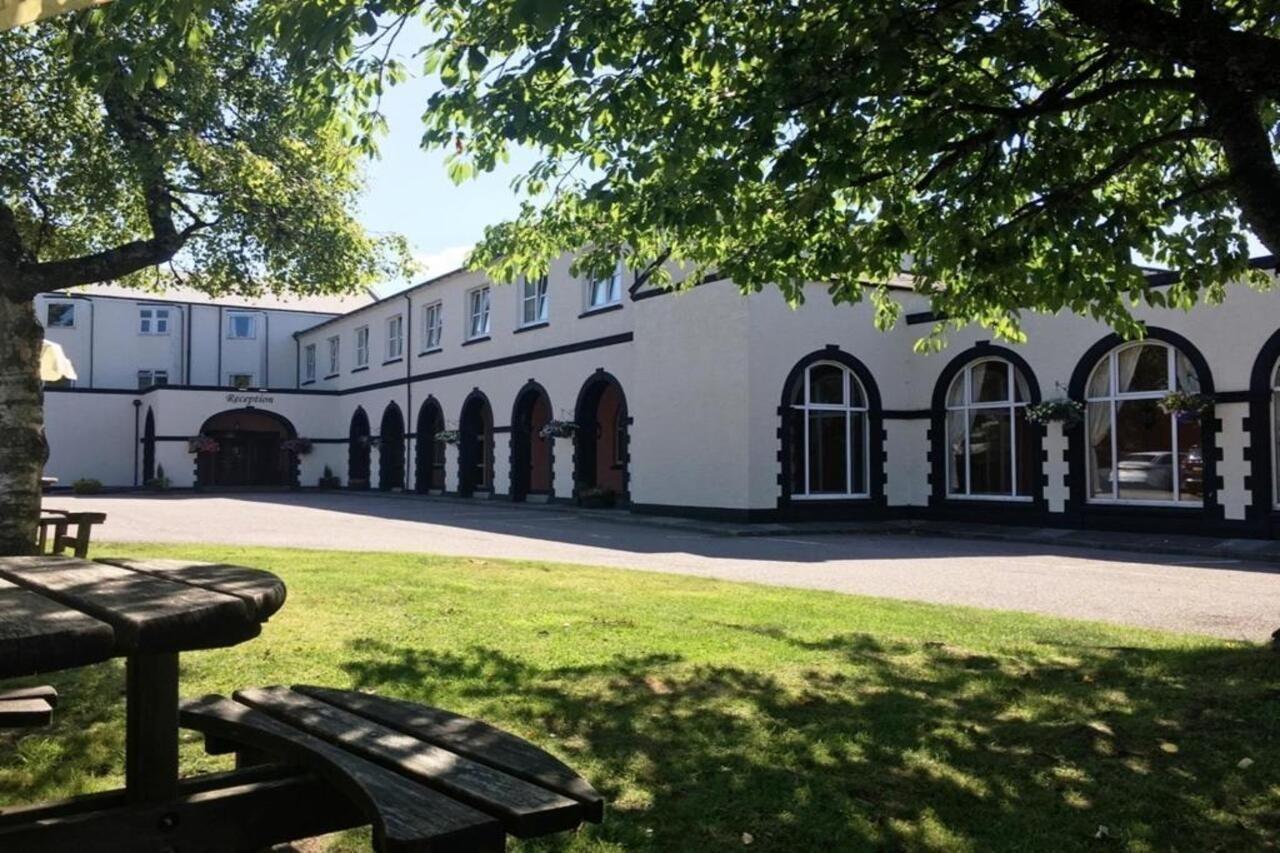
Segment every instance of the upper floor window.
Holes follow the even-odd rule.
[[[951,497],[1025,498],[1032,497],[1033,466],[1030,429],[1026,419],[1029,391],[1025,376],[1009,361],[988,358],[969,363],[952,381],[946,398],[947,494]]]
[[[167,335],[169,331],[170,308],[142,307],[139,311],[139,333],[143,335]]]
[[[46,319],[46,328],[73,328],[75,324],[75,305],[71,302],[51,302],[47,304]]]
[[[472,290],[468,294],[468,312],[467,339],[475,339],[484,337],[490,334],[490,288],[486,286]]]
[[[369,361],[369,326],[361,326],[355,330],[355,360],[357,368],[366,367]]]
[[[1174,347],[1161,341],[1150,340],[1122,345],[1102,358],[1091,373],[1086,389],[1088,497],[1092,501],[1201,503],[1204,487],[1201,416],[1197,413],[1165,413],[1159,404],[1172,391],[1200,393],[1200,377],[1190,360]]]
[[[852,498],[868,496],[869,429],[867,396],[861,383],[851,370],[839,363],[819,362],[808,366],[790,391],[788,426],[790,447],[789,474],[792,497],[800,498]]]
[[[386,356],[388,360],[400,358],[403,353],[403,316],[398,314],[387,319],[387,331]]]
[[[256,337],[256,316],[252,314],[238,313],[233,313],[227,315],[227,327],[226,338],[231,339],[252,339]]]
[[[340,369],[340,336],[332,336],[328,338],[328,358],[329,362],[328,371],[328,375],[331,376],[338,374]]]
[[[523,278],[521,285],[521,325],[526,326],[546,322],[548,318],[548,280],[545,275],[536,279]]]
[[[317,369],[317,357],[315,344],[309,344],[305,347],[304,354],[304,381],[315,381]]]
[[[423,307],[423,351],[430,351],[440,348],[443,328],[442,304],[439,300]]]
[[[619,303],[621,301],[623,276],[621,264],[619,264],[610,275],[590,280],[588,284],[588,308],[596,308]]]
[[[228,373],[227,384],[232,387],[239,389],[251,389],[254,385],[254,374],[250,373]]]
[[[139,391],[153,386],[163,386],[168,384],[168,375],[167,370],[140,370],[136,372]]]

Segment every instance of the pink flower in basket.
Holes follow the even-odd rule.
[[[206,436],[198,436],[189,440],[188,450],[193,453],[200,454],[213,454],[218,452],[219,448],[219,443],[213,438]]]

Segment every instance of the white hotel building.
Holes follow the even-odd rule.
[[[44,294],[37,305],[48,338],[62,345],[80,373],[73,387],[47,387],[48,472],[65,484],[88,476],[112,487],[139,487],[162,469],[174,487],[317,486],[327,467],[344,488],[388,489],[522,500],[571,500],[583,493],[613,495],[628,510],[745,521],[818,518],[940,517],[1063,526],[1192,531],[1271,537],[1280,534],[1276,481],[1280,294],[1235,286],[1223,304],[1182,311],[1141,308],[1150,337],[1128,345],[1097,322],[1067,313],[1026,318],[1027,345],[999,345],[980,327],[953,332],[942,354],[916,355],[912,346],[933,321],[923,298],[902,290],[906,320],[886,334],[874,330],[870,305],[832,307],[821,285],[794,311],[774,289],[746,297],[729,281],[710,281],[676,294],[636,284],[630,272],[596,283],[573,278],[566,258],[542,281],[495,287],[479,272],[455,271],[376,302],[291,306],[168,300],[121,290]],[[1026,405],[1065,395],[1088,403],[1082,424],[1028,423]],[[1166,414],[1158,404],[1171,389],[1199,392],[1215,402],[1203,416]],[[547,420],[576,422],[576,436],[542,437]],[[214,452],[192,452],[197,436],[213,438]],[[437,434],[455,429],[458,441],[442,442]],[[308,449],[281,443],[308,438]]]

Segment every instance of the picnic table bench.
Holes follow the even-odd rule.
[[[107,514],[99,512],[73,512],[45,507],[41,509],[41,515],[38,521],[37,552],[57,555],[69,550],[77,557],[86,559],[93,526],[105,522]],[[75,533],[69,533],[73,528]]]
[[[230,565],[151,560],[92,561],[49,556],[0,558],[0,678],[27,676],[124,657],[126,661],[126,745],[124,789],[52,803],[0,809],[0,851],[123,850],[245,850],[371,824],[375,849],[383,851],[502,850],[508,834],[523,838],[551,834],[603,819],[604,798],[572,769],[531,743],[478,720],[397,699],[315,686],[251,688],[178,702],[178,657],[182,651],[231,646],[253,638],[285,601],[285,585],[271,573]],[[178,774],[178,726],[201,732],[210,753],[237,753],[236,770],[181,779]],[[58,697],[35,689],[36,698],[51,710]],[[32,700],[16,694],[0,703]]]

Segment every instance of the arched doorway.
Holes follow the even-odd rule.
[[[385,491],[396,489],[403,489],[405,472],[405,430],[404,419],[399,406],[394,402],[390,402],[384,411],[380,426],[379,451],[379,489]]]
[[[548,395],[538,383],[530,382],[518,394],[513,408],[511,442],[511,498],[515,501],[525,500],[529,495],[550,495],[552,488],[552,440],[540,435],[540,430],[551,418],[551,406]]]
[[[142,456],[142,484],[146,485],[156,478],[155,449],[155,423],[152,409],[148,408],[144,424]]]
[[[484,394],[476,390],[467,398],[462,410],[459,429],[459,494],[469,496],[479,492],[491,492],[493,480],[493,423],[491,407]]]
[[[436,435],[444,429],[444,419],[440,405],[433,397],[429,397],[420,408],[417,421],[415,449],[415,489],[420,494],[442,491],[445,485],[445,444],[436,439]]]
[[[587,489],[605,490],[622,499],[626,498],[628,483],[627,471],[629,419],[625,397],[620,383],[611,375],[601,370],[588,379],[580,392],[575,412],[575,419],[578,425],[575,444],[575,487],[580,491]]]
[[[281,447],[283,441],[298,437],[291,423],[281,415],[257,409],[241,409],[222,412],[206,420],[199,434],[214,439],[218,446],[217,452],[198,455],[196,485],[203,487],[217,486],[232,487],[297,485],[297,472],[293,456]]]
[[[350,422],[348,448],[348,489],[368,489],[370,485],[370,425],[367,415],[362,407],[357,407]]]

